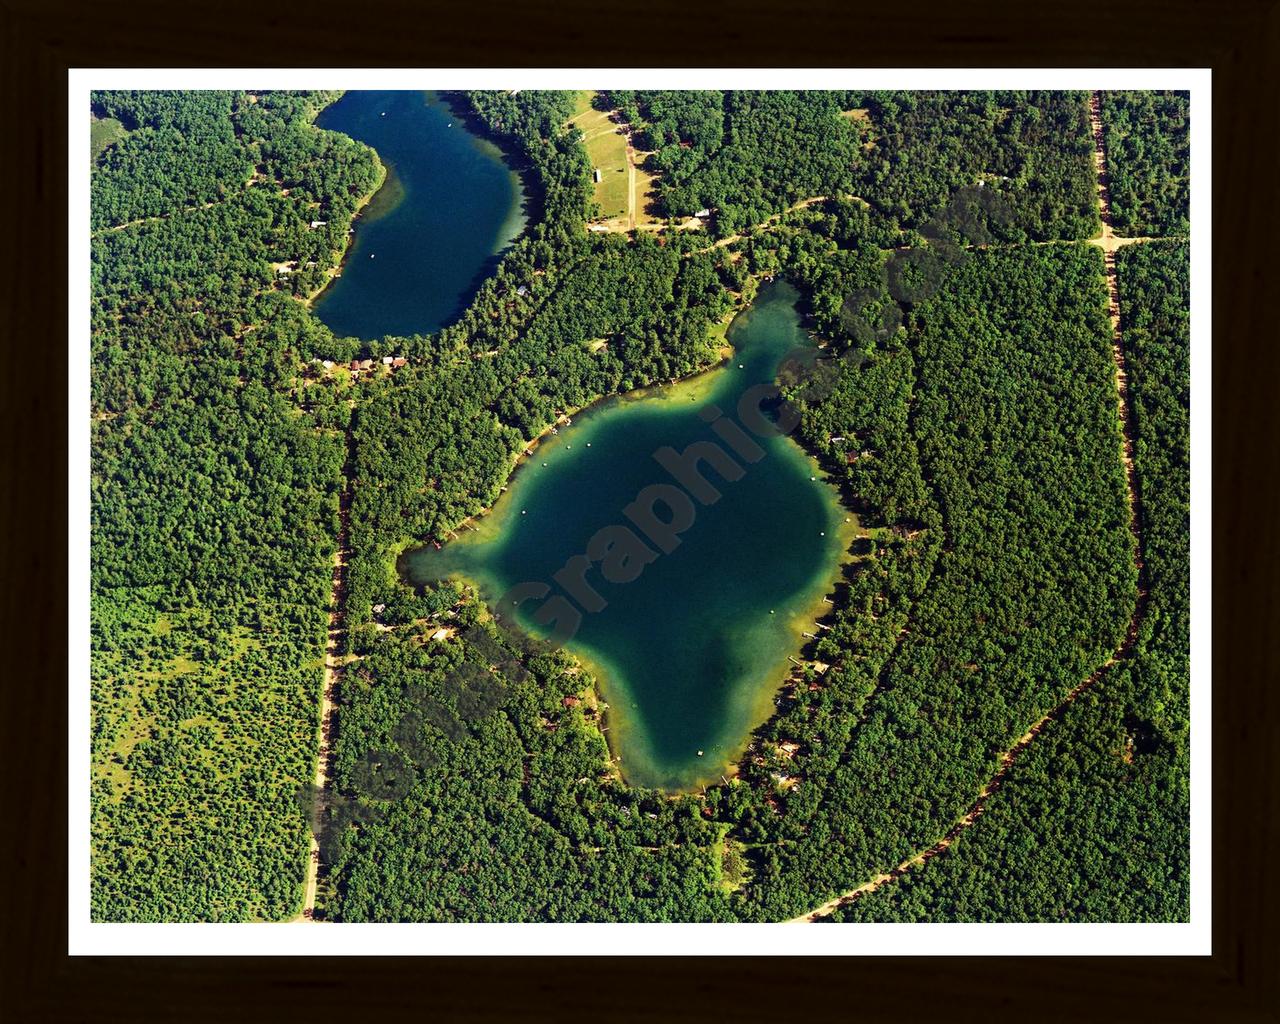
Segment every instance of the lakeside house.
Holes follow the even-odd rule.
[[[393,362],[393,356],[383,356],[381,359],[381,363],[385,366],[390,366]]]
[[[528,288],[524,285],[520,285],[516,290],[516,294],[521,297],[525,296],[528,292]]]
[[[393,357],[392,364],[393,368],[399,368],[405,366],[408,360],[404,357]]]
[[[321,220],[313,220],[310,222],[310,226],[313,230],[327,225],[327,221]]]

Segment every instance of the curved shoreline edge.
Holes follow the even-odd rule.
[[[796,682],[798,671],[817,663],[804,656],[813,642],[813,633],[806,633],[835,603],[841,583],[860,558],[851,551],[855,540],[865,535],[859,514],[818,457],[793,434],[785,438],[827,494],[824,500],[835,535],[829,546],[837,552],[830,570],[795,594],[793,605],[781,615],[787,637],[766,668],[729,694],[733,703],[750,709],[732,717],[744,721],[722,757],[709,759],[705,770],[678,785],[637,781],[626,770],[625,748],[638,727],[622,709],[631,694],[621,672],[604,657],[577,643],[565,651],[592,675],[594,699],[607,706],[598,724],[611,758],[605,767],[629,786],[659,792],[673,798],[683,795],[704,796],[710,787],[737,776],[756,743],[758,733],[777,713],[779,699],[788,685]],[[624,404],[666,397],[679,389],[714,387],[731,364],[734,349],[730,343],[733,327],[756,308],[758,288],[747,287],[740,302],[729,315],[718,362],[674,380],[601,397],[576,410],[569,410],[525,445],[518,454],[495,502],[465,519],[448,532],[447,545],[470,545],[491,537],[507,525],[509,494],[524,468],[552,434],[574,416],[594,417]],[[389,550],[389,574],[398,585],[418,586],[426,580],[415,578],[410,561],[417,552],[429,551],[428,544],[414,538]],[[461,581],[474,590],[484,605],[501,588],[486,575],[458,569],[443,572],[438,579]],[[803,331],[803,293],[797,292],[793,302]],[[641,733],[638,747],[647,750],[651,742]]]

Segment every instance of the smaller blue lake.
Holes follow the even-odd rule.
[[[344,133],[374,148],[389,172],[386,182],[356,221],[354,239],[340,276],[318,297],[314,312],[338,335],[370,339],[436,332],[460,315],[494,265],[495,259],[525,228],[524,194],[519,177],[504,161],[498,147],[468,130],[462,118],[435,94],[418,91],[352,91],[320,113],[317,126]]]

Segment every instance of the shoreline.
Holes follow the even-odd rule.
[[[382,191],[392,177],[392,173],[376,149],[366,143],[360,143],[368,147],[372,153],[379,172],[378,180],[369,193],[358,198],[356,205],[347,226],[346,244],[336,265],[326,270],[324,283],[300,300],[307,310],[314,313],[316,305],[320,299],[330,288],[346,266],[355,247],[355,228],[365,209]],[[334,129],[325,129],[316,124],[316,119],[334,103],[331,103],[316,111],[311,123],[313,127],[320,131],[334,131]],[[340,95],[334,102],[341,99]]]
[[[701,379],[725,368],[731,359],[733,348],[726,344],[716,345],[717,361],[687,375],[664,382],[647,384],[628,391],[599,396],[580,406],[566,408],[559,417],[524,444],[522,450],[514,456],[504,484],[494,502],[465,517],[447,531],[440,543],[457,542],[463,539],[462,531],[469,528],[473,532],[479,532],[476,524],[491,518],[504,493],[511,488],[519,472],[538,452],[542,446],[553,443],[549,438],[556,437],[559,429],[570,425],[575,416],[596,416],[612,403],[639,401],[654,397],[654,393],[667,389],[696,383]],[[407,538],[388,549],[396,552],[396,562],[413,548],[425,548],[435,539]],[[731,323],[747,306],[736,306],[727,317]]]
[[[503,247],[504,251],[524,236],[532,225],[543,222],[545,211],[545,191],[526,152],[520,148],[514,135],[494,131],[466,98],[464,90],[429,90],[462,122],[468,132],[498,149],[504,162],[520,180],[523,196],[521,206],[525,219],[525,224],[520,233],[514,237]]]

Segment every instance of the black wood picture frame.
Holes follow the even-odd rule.
[[[6,232],[0,309],[8,371],[1,374],[6,479],[0,498],[6,662],[0,730],[9,814],[3,831],[4,1017],[22,1021],[203,1020],[238,1015],[320,1020],[405,1014],[428,1019],[618,1018],[625,1019],[990,1019],[998,1013],[1044,1019],[1275,1020],[1280,1017],[1280,925],[1273,857],[1280,804],[1276,765],[1276,625],[1277,405],[1276,329],[1264,309],[1274,285],[1263,255],[1275,242],[1280,3],[1246,0],[1138,2],[1123,5],[1017,4],[1000,0],[974,7],[931,0],[923,4],[741,3],[703,6],[664,0],[612,12],[613,27],[594,25],[609,10],[585,1],[435,6],[399,0],[373,5],[74,3],[67,0],[3,0],[0,6]],[[67,801],[66,307],[67,259],[67,69],[73,67],[618,66],[942,67],[1207,66],[1213,69],[1213,264],[1214,366],[1213,953],[1210,957],[1018,958],[790,958],[762,945],[760,958],[637,959],[277,958],[70,958],[66,952]]]

